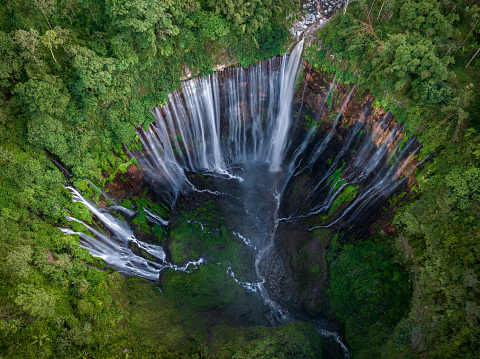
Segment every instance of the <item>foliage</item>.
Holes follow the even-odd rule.
[[[239,244],[227,237],[221,217],[206,235],[197,221],[210,214],[208,209],[182,213],[170,237],[175,262],[206,256],[212,263],[190,274],[166,272],[163,295],[154,285],[94,268],[101,265],[79,246],[77,238],[64,235],[56,228],[64,223],[64,209],[91,223],[91,214],[71,204],[71,198],[62,186],[64,179],[45,154],[47,149],[76,174],[101,184],[124,163],[122,143],[130,146],[137,126],[146,126],[155,119],[149,110],[164,102],[188,69],[192,74],[208,74],[219,58],[247,66],[266,57],[282,54],[287,41],[289,0],[239,0],[107,0],[7,1],[0,8],[0,257],[0,356],[12,358],[63,357],[224,357],[319,357],[321,340],[310,325],[300,323],[278,328],[250,328],[210,327],[204,332],[204,310],[227,310],[229,301],[242,305],[244,292],[216,261],[229,260],[239,280],[249,280]],[[409,314],[404,317],[410,293],[406,275],[395,261],[389,243],[371,240],[339,247],[335,242],[330,258],[332,310],[344,321],[353,353],[360,357],[411,358],[475,358],[479,356],[479,218],[480,146],[477,72],[479,64],[478,6],[467,6],[467,1],[351,1],[345,16],[341,11],[320,34],[323,49],[310,48],[307,55],[314,67],[336,72],[346,82],[358,82],[360,90],[371,89],[378,104],[390,110],[424,141],[424,153],[437,152],[434,162],[416,178],[421,196],[400,211],[394,222],[412,255],[410,267],[414,281],[414,293]],[[356,195],[356,187],[348,187],[331,206],[337,208]],[[136,226],[144,229],[145,213],[140,210]],[[226,291],[224,299],[216,294]]]
[[[327,215],[328,217],[332,215],[342,204],[347,203],[347,204],[351,202],[356,196],[358,188],[358,186],[349,185],[336,197],[331,206],[329,210]]]
[[[286,11],[291,2],[254,1],[254,8],[245,4],[251,15],[241,23],[221,11],[217,12],[211,2],[187,0],[109,0],[103,1],[36,0],[32,1],[8,1],[0,6],[0,239],[0,356],[12,358],[53,357],[126,357],[196,357],[204,340],[186,345],[192,326],[174,307],[174,303],[144,282],[130,283],[117,274],[91,268],[103,266],[80,247],[78,238],[62,234],[57,228],[65,223],[65,210],[88,223],[93,221],[91,213],[71,201],[71,197],[63,187],[64,177],[52,163],[45,150],[71,170],[79,187],[87,189],[86,182],[78,178],[88,178],[100,186],[119,170],[126,169],[124,144],[131,148],[136,126],[146,126],[154,120],[151,109],[165,101],[169,93],[178,86],[186,68],[195,75],[209,73],[218,59],[234,62],[241,58],[244,65],[265,57],[282,53],[287,38]],[[136,219],[135,231],[147,231],[145,212],[141,210]],[[162,216],[165,209],[141,199],[134,206],[149,208]],[[214,269],[209,268],[197,275],[221,277]],[[152,233],[156,238],[164,239],[164,230],[157,226]],[[219,236],[209,243],[207,254],[218,240],[225,244],[226,238]],[[225,281],[238,287],[222,267]],[[156,328],[159,332],[147,336],[145,328]],[[233,243],[228,249],[229,255],[239,249]],[[274,27],[276,37],[271,41],[269,37]],[[194,249],[203,255],[205,246]],[[156,324],[148,318],[159,318]]]
[[[478,358],[478,276],[479,210],[479,165],[478,57],[478,7],[455,1],[400,1],[364,1],[350,2],[346,13],[338,12],[320,32],[321,50],[313,47],[306,50],[306,57],[315,68],[335,73],[344,82],[356,82],[360,92],[368,91],[374,95],[376,105],[390,110],[411,134],[419,137],[423,144],[420,159],[435,151],[435,158],[423,173],[417,173],[416,191],[420,196],[397,211],[394,223],[400,234],[394,240],[412,274],[414,292],[409,313],[402,320],[400,312],[388,326],[381,318],[389,313],[377,296],[378,304],[370,304],[364,294],[381,293],[382,287],[374,286],[371,280],[361,280],[363,275],[379,276],[384,270],[369,269],[370,263],[378,263],[376,258],[370,258],[364,242],[346,246],[331,265],[332,283],[332,307],[345,322],[353,353],[361,357],[410,358]],[[358,311],[370,309],[370,313],[355,323],[353,319]],[[356,259],[356,251],[369,258],[368,262]],[[353,336],[352,329],[366,338],[362,342]],[[341,301],[340,294],[352,295],[350,300]],[[385,303],[394,303],[386,292]]]
[[[244,332],[236,331],[234,341],[236,348],[221,348],[222,352],[217,352],[217,355],[221,353],[223,357],[230,357],[235,359],[258,358],[303,358],[322,357],[322,339],[320,335],[312,336],[311,333],[315,331],[311,324],[296,322],[273,330],[261,332],[260,328],[242,330]],[[230,352],[228,356],[225,353]]]
[[[129,297],[132,306],[130,326],[131,325],[130,337],[123,337],[117,347],[123,351],[127,348],[129,355],[142,357],[157,356],[164,358],[213,358],[226,359],[235,356],[239,358],[266,358],[265,353],[274,354],[274,357],[297,358],[308,358],[321,357],[322,347],[322,338],[315,331],[311,323],[298,322],[279,327],[243,327],[223,325],[208,326],[205,312],[194,314],[184,308],[178,308],[173,301],[164,295],[160,295],[153,284],[148,285],[137,279],[127,281]]]
[[[214,12],[210,12],[202,11],[197,16],[196,22],[198,29],[198,33],[201,38],[206,38],[211,40],[215,40],[228,34],[230,30],[229,31],[228,23],[220,16]]]
[[[21,283],[17,288],[17,293],[14,299],[15,304],[19,306],[25,312],[34,317],[51,317],[54,312],[55,302],[55,298],[51,293],[47,293],[44,288],[35,289],[32,285]]]
[[[179,0],[160,1],[120,0],[74,2],[67,0],[58,2],[37,0],[29,8],[15,2],[1,9],[0,24],[0,51],[3,55],[0,67],[0,79],[3,93],[8,95],[12,116],[25,116],[21,126],[28,131],[27,143],[51,151],[76,174],[101,182],[101,171],[114,169],[102,154],[121,147],[121,143],[129,143],[135,132],[135,126],[147,126],[153,119],[150,109],[166,100],[167,94],[177,87],[186,67],[194,74],[211,72],[216,55],[240,59],[246,67],[253,62],[282,52],[287,34],[285,12],[291,2],[284,0],[273,5],[271,1],[244,2],[233,14],[220,9],[230,9],[230,1],[219,2]],[[248,19],[242,22],[236,20],[240,8],[249,10]],[[14,117],[9,117],[5,125],[14,126]]]
[[[445,197],[445,203],[450,206],[455,205],[461,210],[465,210],[475,202],[480,200],[480,169],[476,167],[472,167],[467,169],[459,169],[448,174],[445,179],[446,190]]]
[[[178,217],[174,220],[170,227],[167,240],[170,244],[170,248],[173,262],[177,264],[183,264],[189,261],[195,261],[201,258],[218,263],[224,263],[221,267],[223,272],[226,273],[229,266],[233,270],[237,279],[241,281],[253,280],[251,270],[253,266],[252,260],[245,251],[244,244],[235,237],[231,235],[227,228],[228,224],[223,217],[220,212],[218,204],[214,201],[206,201],[193,207],[189,206],[184,208],[178,213]],[[233,282],[229,276],[229,281]]]
[[[193,309],[197,310],[205,308],[223,309],[225,306],[229,306],[244,301],[245,291],[240,285],[236,284],[223,266],[212,263],[200,266],[197,271],[190,273],[181,272],[177,274],[169,272],[165,274],[164,281],[164,289],[167,296],[175,298],[176,302],[187,309]],[[222,295],[218,295],[221,291]]]
[[[334,71],[349,82],[356,81],[361,91],[368,89],[380,100],[383,108],[389,110],[405,123],[407,129],[421,135],[425,150],[430,152],[445,141],[453,138],[457,140],[461,131],[465,129],[465,122],[468,116],[466,109],[474,98],[478,97],[478,89],[470,81],[476,70],[465,68],[465,55],[459,47],[460,43],[470,41],[473,28],[463,26],[464,22],[474,21],[475,12],[464,4],[456,6],[449,2],[433,1],[401,1],[389,2],[355,2],[349,3],[347,14],[340,13],[333,17],[328,25],[319,32],[322,43],[322,51],[307,50],[307,57],[314,66],[330,72]],[[473,116],[470,121],[478,121]]]
[[[395,263],[392,250],[383,237],[375,240],[366,240],[359,243],[344,245],[340,251],[329,253],[328,257],[330,264],[331,283],[329,293],[333,312],[346,324],[346,338],[352,350],[352,356],[360,358],[387,357],[382,348],[392,337],[392,330],[408,311],[411,294],[411,285],[405,272],[399,265]]]
[[[416,326],[423,334],[425,342],[423,350],[429,347],[435,347],[434,356],[447,358],[460,357],[468,358],[478,356],[477,342],[480,335],[476,323],[479,305],[478,296],[478,278],[480,270],[477,264],[479,253],[479,226],[480,210],[478,192],[478,158],[472,150],[472,144],[478,144],[480,139],[476,136],[458,146],[447,148],[430,166],[427,172],[418,178],[422,195],[417,201],[409,205],[397,215],[395,222],[406,236],[415,256],[415,265],[422,268],[419,274],[417,285],[423,294],[414,298],[414,309],[410,315]],[[426,328],[425,318],[431,318],[431,322]]]

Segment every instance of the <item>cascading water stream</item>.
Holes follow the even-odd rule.
[[[301,40],[290,54],[268,60],[246,69],[239,67],[188,81],[170,95],[168,103],[154,110],[156,121],[146,130],[139,128],[137,132],[143,149],[133,153],[148,184],[174,208],[179,194],[211,196],[221,202],[226,210],[225,216],[239,216],[242,220],[231,222],[227,230],[254,254],[254,280],[239,281],[230,266],[226,272],[248,291],[257,292],[276,318],[276,324],[294,321],[296,316],[269,292],[265,264],[274,255],[278,226],[311,218],[325,217],[324,222],[309,227],[310,231],[319,228],[348,231],[373,213],[390,196],[403,185],[408,177],[407,169],[419,147],[414,137],[404,141],[400,126],[391,124],[392,117],[388,112],[379,121],[371,120],[372,104],[365,103],[357,118],[348,127],[343,123],[355,86],[337,99],[336,111],[330,115],[339,84],[335,76],[322,94],[312,121],[306,124],[301,121],[306,84],[302,86],[298,113],[294,109],[297,80],[302,68],[301,56],[303,45]],[[157,280],[160,271],[167,269],[186,270],[192,266],[202,264],[203,259],[188,262],[180,267],[167,262],[164,248],[137,240],[128,224],[114,217],[109,211],[115,210],[130,219],[136,212],[116,205],[101,210],[83,197],[79,191],[70,187],[75,200],[84,204],[109,231],[110,236],[84,223],[94,237],[68,228],[61,231],[80,235],[82,246],[121,272]],[[145,208],[146,218],[156,226],[170,227],[170,221]],[[337,342],[348,358],[348,350],[336,333],[319,328],[319,332]],[[203,188],[191,178],[192,173],[201,174],[213,186]],[[338,200],[349,191],[355,195],[337,214]],[[135,254],[132,250],[133,244],[159,260],[152,261]],[[294,197],[295,206],[286,205]]]
[[[291,123],[291,107],[297,76],[301,66],[300,58],[303,46],[302,40],[295,47],[290,56],[285,55],[282,59],[274,58],[263,63],[250,70],[246,70],[240,67],[226,70],[221,79],[217,72],[205,78],[194,79],[185,83],[170,98],[170,102],[164,107],[155,109],[156,122],[147,130],[139,129],[138,134],[147,156],[137,154],[137,160],[150,180],[154,182],[160,192],[177,193],[186,182],[185,171],[204,172],[231,173],[232,166],[250,164],[269,164],[271,171],[279,171],[283,160],[283,154]]]
[[[161,246],[147,243],[137,240],[133,232],[128,225],[110,213],[110,211],[119,211],[130,217],[136,212],[129,209],[118,205],[113,205],[107,208],[99,208],[83,197],[78,190],[67,185],[66,188],[73,196],[74,201],[82,203],[109,231],[110,235],[106,234],[81,220],[66,215],[68,222],[74,221],[83,225],[94,237],[84,233],[75,231],[69,228],[59,228],[63,233],[72,235],[75,234],[79,235],[81,239],[81,246],[86,249],[94,256],[102,259],[116,270],[129,275],[134,275],[142,277],[152,281],[157,281],[160,271],[166,269],[180,270],[185,271],[192,267],[198,266],[203,263],[203,259],[188,262],[183,266],[178,266],[167,262],[165,251]],[[145,208],[147,219],[158,225],[167,226],[169,222]],[[152,261],[137,255],[132,250],[132,245],[135,245],[149,256],[154,258],[158,261]]]

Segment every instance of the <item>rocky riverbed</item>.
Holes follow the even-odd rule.
[[[295,15],[296,19],[291,29],[293,36],[297,39],[304,37],[315,36],[315,30],[328,24],[329,18],[345,4],[345,0],[301,0],[300,13]]]

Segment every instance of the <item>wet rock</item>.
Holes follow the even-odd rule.
[[[303,37],[309,39],[309,42],[315,34],[315,30],[328,24],[329,19],[336,11],[344,5],[345,0],[334,0],[330,1],[326,0],[302,0],[299,13],[295,15],[296,19],[292,26],[291,31],[294,37],[298,40]]]
[[[143,192],[148,186],[145,182],[142,173],[135,164],[132,164],[127,167],[126,173],[118,172],[112,181],[107,183],[105,187],[111,197],[117,198],[136,196]]]

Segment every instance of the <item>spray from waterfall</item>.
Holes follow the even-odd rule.
[[[139,129],[138,134],[143,146],[143,153],[137,153],[136,157],[145,174],[157,187],[159,191],[176,193],[182,189],[186,182],[185,172],[214,172],[226,174],[232,173],[232,166],[250,164],[268,164],[273,172],[278,171],[283,163],[285,147],[291,127],[291,112],[296,80],[301,67],[301,56],[303,45],[301,40],[295,47],[290,55],[271,59],[247,69],[240,67],[228,69],[222,74],[214,73],[205,78],[198,78],[186,82],[170,96],[170,100],[165,106],[155,109],[155,122],[147,130]]]
[[[257,293],[276,316],[275,324],[295,321],[295,315],[269,292],[265,265],[275,252],[275,236],[279,224],[309,219],[309,230],[324,228],[346,232],[367,218],[408,180],[408,171],[420,146],[415,138],[405,139],[400,126],[393,123],[391,114],[387,112],[374,126],[369,126],[373,104],[366,102],[357,118],[345,122],[355,85],[342,97],[334,111],[330,101],[339,86],[339,81],[335,75],[319,100],[314,119],[305,126],[303,114],[306,84],[299,86],[301,104],[295,108],[295,95],[302,64],[301,55],[304,44],[301,40],[289,55],[270,59],[246,69],[238,67],[185,82],[169,96],[169,101],[162,107],[154,109],[155,121],[148,129],[138,128],[137,133],[143,149],[133,153],[147,182],[174,207],[179,194],[191,194],[224,200],[236,208],[235,215],[242,216],[242,221],[229,223],[228,231],[254,255],[254,281],[239,281],[230,266],[227,271],[234,281],[249,291]],[[202,258],[177,266],[166,261],[166,247],[138,241],[128,223],[111,214],[114,210],[122,213],[125,218],[133,218],[137,212],[115,204],[101,209],[86,199],[75,188],[67,187],[75,201],[81,202],[108,231],[104,231],[71,217],[67,220],[82,223],[89,233],[77,232],[70,228],[60,229],[67,234],[79,234],[82,246],[120,272],[143,277],[155,282],[160,271],[167,269],[188,270],[204,263]],[[168,228],[172,223],[145,207],[146,219],[155,225]],[[192,179],[192,173],[200,174],[220,186],[203,188]],[[337,334],[320,328],[319,332],[339,343],[348,358],[348,350]],[[287,198],[287,193],[295,195],[295,208],[281,206]],[[154,260],[134,252],[133,248],[138,248]],[[350,193],[349,201],[340,201]],[[321,223],[311,221],[323,218]]]

